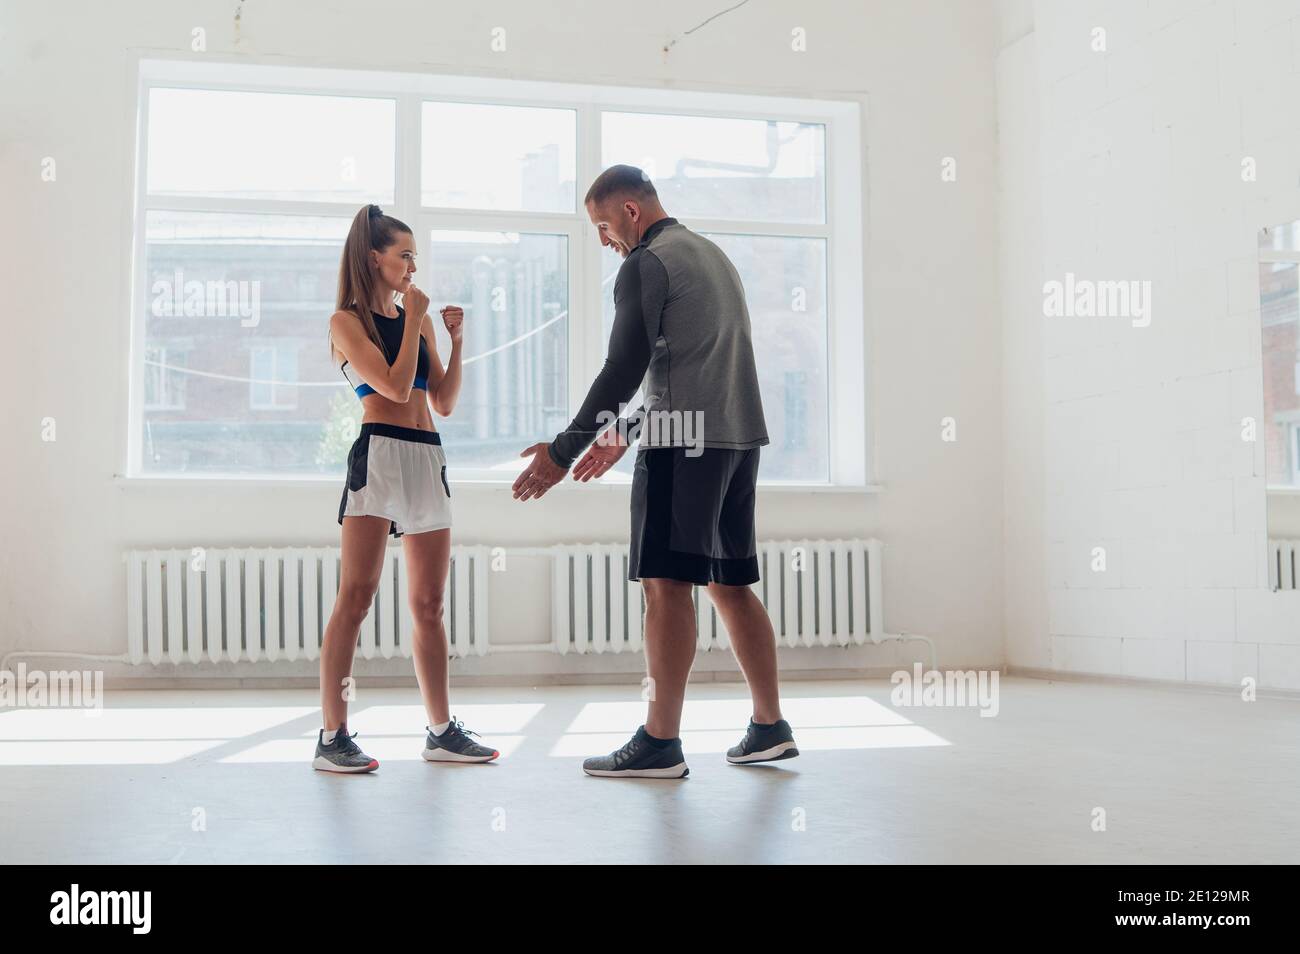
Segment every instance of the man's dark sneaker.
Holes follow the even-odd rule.
[[[468,736],[478,734],[465,728],[453,715],[448,725],[441,735],[434,735],[431,728],[427,726],[426,743],[421,757],[429,761],[478,763],[491,761],[499,757],[499,752],[472,741]]]
[[[355,733],[348,735],[345,724],[336,731],[332,744],[325,744],[323,727],[319,732],[313,768],[317,770],[344,773],[367,773],[375,770],[380,766],[378,761],[364,754],[354,741]]]
[[[621,777],[674,779],[683,778],[689,775],[679,738],[667,740],[667,744],[657,746],[641,725],[630,740],[621,748],[606,756],[588,758],[582,763],[585,774],[601,777]]]
[[[729,749],[726,757],[728,762],[735,764],[745,764],[783,760],[798,756],[799,752],[794,742],[791,727],[784,719],[770,725],[756,724],[751,718],[745,736],[739,744]]]

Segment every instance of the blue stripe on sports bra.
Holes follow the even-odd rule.
[[[362,398],[370,394],[376,393],[374,388],[366,384],[362,384],[355,389],[358,398]],[[427,378],[420,376],[416,376],[413,381],[413,389],[427,390]]]

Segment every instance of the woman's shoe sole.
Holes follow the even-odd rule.
[[[320,771],[324,771],[342,774],[358,774],[371,772],[379,768],[379,761],[372,759],[367,766],[346,767],[336,765],[325,758],[319,756],[313,759],[313,769]]]
[[[427,761],[434,762],[480,763],[492,761],[499,757],[499,752],[494,751],[490,756],[467,756],[440,749],[432,750],[426,748],[422,753],[422,758]]]

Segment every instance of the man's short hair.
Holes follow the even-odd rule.
[[[605,169],[593,182],[584,199],[584,205],[591,203],[602,206],[606,200],[612,198],[631,198],[636,200],[657,199],[657,192],[649,177],[640,169],[631,165],[619,164]]]

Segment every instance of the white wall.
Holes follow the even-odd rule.
[[[1041,267],[1039,128],[1036,90],[1033,79],[1037,69],[1031,6],[1017,3],[1017,10],[1003,11],[1003,48],[997,63],[1000,207],[999,229],[1002,296],[1003,508],[1002,556],[1004,567],[1003,611],[1007,665],[1039,669],[1050,668],[1044,534],[1044,372],[1040,282],[1026,280]],[[1038,396],[1036,400],[1021,400],[1025,394]]]
[[[0,22],[0,165],[7,212],[0,253],[13,267],[6,303],[3,442],[7,459],[3,547],[0,552],[0,652],[16,648],[119,652],[125,648],[123,549],[141,546],[330,544],[338,541],[337,485],[119,482],[126,431],[128,251],[120,240],[128,217],[133,111],[128,50],[188,51],[192,27],[206,27],[209,56],[243,54],[273,62],[458,72],[514,77],[860,97],[867,107],[865,268],[869,396],[879,494],[759,494],[760,537],[879,535],[886,541],[886,625],[935,636],[945,665],[997,665],[1002,659],[1001,565],[995,555],[1003,510],[997,292],[994,91],[995,22],[987,5],[958,1],[746,5],[663,52],[664,43],[714,10],[686,0],[657,3],[625,21],[621,7],[602,2],[443,4],[383,0],[362,4],[295,1],[244,4],[241,46],[235,49],[230,1],[58,2],[4,6]],[[627,538],[627,490],[582,488],[527,505],[511,502],[508,488],[455,487],[458,540],[502,545]],[[946,155],[959,159],[959,181],[941,185],[938,163]],[[958,417],[959,441],[939,441],[939,420]],[[489,52],[489,29],[507,27],[507,52]],[[790,30],[807,29],[808,52],[790,52]],[[40,182],[40,161],[57,158],[57,182]],[[57,420],[57,442],[40,441],[41,420]],[[533,588],[539,623],[549,616]]]
[[[1242,442],[1240,421],[1262,415],[1256,229],[1298,217],[1300,164],[1300,1],[1152,0],[1143,2],[1035,2],[1029,39],[1017,41],[1009,20],[1024,20],[1024,4],[1005,4],[999,64],[1003,177],[1005,359],[1030,362],[1007,375],[1008,488],[1017,480],[1011,434],[1024,438],[1027,473],[1043,467],[1041,535],[1032,492],[1022,518],[1009,517],[1008,567],[1046,557],[1047,626],[1040,633],[1009,625],[1008,659],[1013,665],[1192,682],[1231,683],[1255,674],[1263,687],[1300,688],[1300,606],[1294,594],[1270,594],[1265,587],[1266,517],[1262,443]],[[1152,322],[1144,329],[1122,319],[1043,318],[1042,282],[1068,273],[1095,280],[1151,280]],[[1242,182],[1242,158],[1256,159],[1259,180]],[[1089,49],[1095,27],[1106,29],[1106,52]],[[1042,202],[1038,217],[1010,177]],[[1091,567],[1095,547],[1105,548],[1105,573]],[[1042,441],[1033,437],[1041,414]]]

